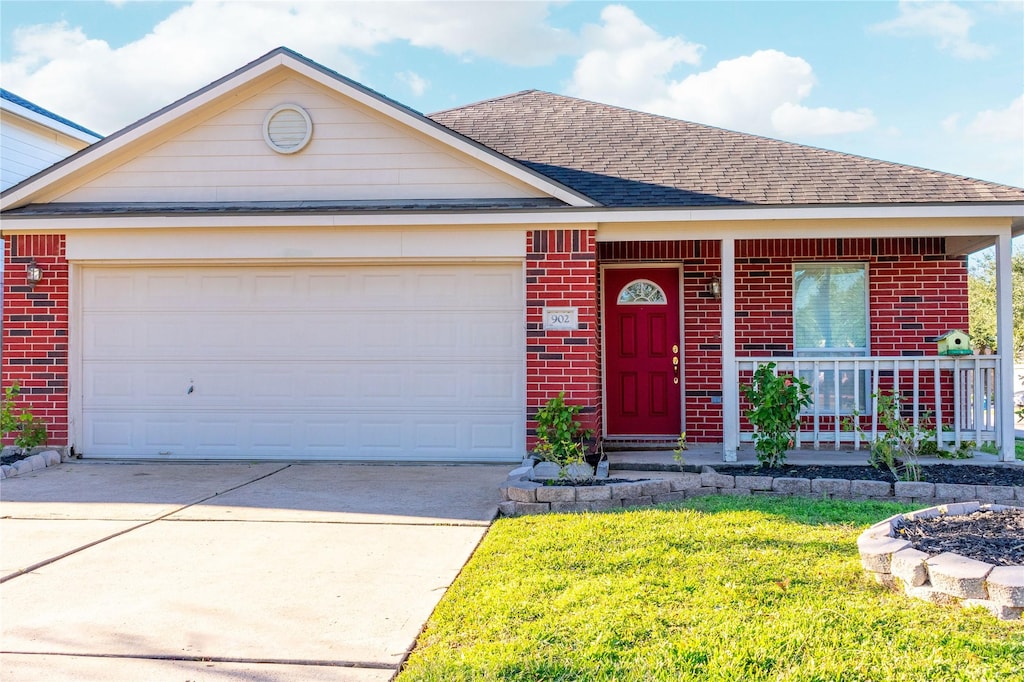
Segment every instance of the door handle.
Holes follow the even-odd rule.
[[[678,356],[674,356],[672,360],[673,364],[674,380],[674,384],[679,384],[680,361]]]

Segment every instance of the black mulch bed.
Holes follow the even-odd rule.
[[[597,486],[608,485],[616,483],[632,483],[645,481],[649,479],[632,479],[610,478],[605,479],[589,478],[581,481],[566,479],[551,479],[543,481],[543,485],[548,486],[563,486],[567,487],[588,486]]]
[[[12,454],[14,453],[0,456],[0,465],[8,465],[18,461],[25,458],[27,455],[19,454]]]
[[[914,548],[932,555],[948,552],[996,565],[1009,566],[1024,565],[1024,509],[1006,509],[999,511],[979,511],[965,515],[944,515],[928,519],[902,520],[897,522],[895,532],[896,536],[910,541]]]
[[[785,465],[780,468],[767,468],[743,465],[745,466],[717,466],[713,468],[720,473],[734,475],[753,475],[779,477],[818,478],[837,478],[853,480],[868,480],[892,482],[898,480],[886,469],[878,469],[868,466]],[[923,466],[921,480],[925,482],[963,484],[1011,486],[1024,486],[1024,466],[990,466],[936,464]]]

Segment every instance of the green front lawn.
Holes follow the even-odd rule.
[[[594,514],[538,516],[498,520],[434,614],[399,680],[618,680],[1024,680],[1024,623],[998,621],[986,612],[935,606],[889,592],[871,581],[861,570],[854,540],[865,526],[906,509],[893,503],[719,497],[695,499],[681,506]]]

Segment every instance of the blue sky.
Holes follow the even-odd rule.
[[[1024,186],[1024,0],[997,2],[430,2],[178,2],[4,0],[0,5],[0,83],[6,88],[100,133],[110,133],[283,44],[418,110],[427,113],[525,89],[537,88],[758,134],[1020,186]]]

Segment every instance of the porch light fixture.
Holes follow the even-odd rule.
[[[43,279],[43,272],[33,259],[26,265],[26,282],[31,290]]]
[[[707,293],[715,299],[721,299],[722,292],[721,285],[721,277],[714,276],[709,279],[707,286]]]

